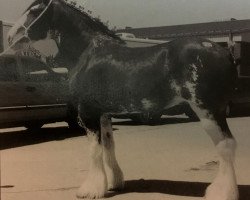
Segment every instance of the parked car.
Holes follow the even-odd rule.
[[[190,120],[191,121],[199,121],[199,119],[195,112],[193,111],[187,102],[184,102],[177,105],[165,110],[163,110],[160,112],[144,113],[134,114],[128,117],[130,118],[134,121],[144,124],[157,124],[160,120],[162,115],[167,115],[171,116],[185,114]]]
[[[19,126],[24,126],[30,129],[36,129],[41,127],[46,123],[61,121],[67,121],[71,128],[78,128],[77,119],[77,115],[73,108],[69,102],[69,92],[67,76],[65,73],[58,73],[49,68],[45,63],[38,59],[24,56],[6,55],[0,57],[0,127],[3,128]]]
[[[228,117],[241,116],[249,116],[250,114],[250,77],[239,77],[238,79],[238,83],[234,91],[234,93],[230,100],[229,100],[227,105],[226,114]]]

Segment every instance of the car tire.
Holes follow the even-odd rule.
[[[226,115],[226,117],[231,117],[232,115],[232,107],[231,103],[228,103],[226,107],[225,113]]]
[[[81,125],[81,123],[78,118],[78,114],[74,107],[72,106],[74,105],[68,104],[68,118],[66,122],[68,123],[68,125],[69,129],[79,131],[83,131],[84,129]]]
[[[26,130],[33,131],[40,130],[44,124],[40,123],[27,123],[29,124],[25,124],[24,127],[28,129]]]
[[[80,125],[80,123],[77,118],[77,117],[74,119],[70,119],[67,121],[69,129],[74,130],[79,130],[80,131],[85,129]]]
[[[190,121],[195,122],[200,121],[199,117],[197,115],[193,110],[193,108],[192,110],[189,104],[183,104],[183,106],[182,110],[184,110],[184,113],[189,117]]]
[[[201,121],[200,120],[198,116],[197,116],[195,112],[191,111],[189,112],[184,113],[189,117],[189,119],[193,122]]]
[[[153,125],[159,122],[161,118],[162,114],[160,113],[153,113],[155,114],[151,113],[151,114],[142,113],[140,114],[135,115],[131,117],[130,117],[134,122],[142,124],[146,124]]]

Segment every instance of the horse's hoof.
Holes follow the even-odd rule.
[[[77,192],[76,196],[78,197],[76,198],[81,198],[96,199],[104,197],[105,193],[105,191],[98,191],[94,188],[90,188],[84,187],[82,186]]]
[[[119,191],[123,189],[124,187],[125,182],[124,181],[124,177],[122,171],[121,172],[120,168],[117,168],[114,172],[108,175],[108,190],[111,191]]]
[[[124,182],[123,182],[119,184],[117,184],[111,185],[113,184],[108,185],[108,190],[111,191],[122,191],[124,188]]]
[[[78,190],[77,194],[75,195],[79,198],[97,199],[100,198],[104,197],[107,192],[107,181],[105,178],[104,180],[100,179],[94,179],[92,176],[92,179],[90,179],[86,180]]]
[[[120,191],[124,189],[124,187],[125,183],[123,179],[122,179],[118,181],[117,180],[111,183],[109,182],[108,186],[108,190],[111,191]]]

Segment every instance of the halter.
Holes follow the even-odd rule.
[[[21,40],[24,38],[27,38],[30,42],[31,40],[29,36],[28,37],[28,32],[31,26],[33,26],[43,15],[48,9],[51,4],[53,0],[50,0],[50,1],[43,11],[39,14],[37,18],[28,26],[26,27],[23,23],[21,26],[25,29],[24,34],[20,37],[14,42],[13,43],[13,44],[9,46],[6,50],[1,53],[0,54],[1,57],[3,55],[9,50]]]

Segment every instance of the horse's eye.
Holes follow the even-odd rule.
[[[40,7],[34,7],[30,9],[30,13],[32,14],[36,14],[42,11],[42,8]]]
[[[30,9],[30,13],[32,14],[36,14],[39,10],[38,8],[34,9]]]

